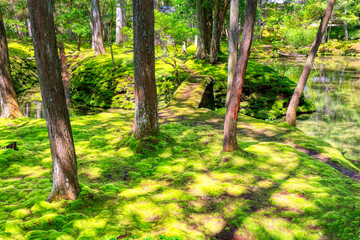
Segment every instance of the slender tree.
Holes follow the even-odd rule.
[[[323,17],[320,23],[319,28],[308,57],[305,64],[304,68],[299,81],[290,101],[287,111],[286,117],[286,121],[289,125],[296,126],[296,110],[298,106],[301,95],[306,85],[309,76],[319,47],[321,43],[323,37],[334,6],[336,0],[329,0],[328,4]]]
[[[75,200],[78,196],[80,192],[77,175],[77,165],[74,144],[68,111],[65,98],[64,87],[61,76],[61,66],[57,48],[55,29],[52,8],[53,0],[28,0],[28,5],[32,30],[35,55],[42,97],[50,144],[53,166],[53,188],[47,200],[50,202],[55,200],[68,199]]]
[[[157,96],[155,80],[155,59],[154,36],[154,19],[153,0],[133,0],[133,6],[134,52],[134,84],[135,106],[135,118],[133,131],[136,139],[155,134],[159,131],[157,103]]]
[[[95,55],[104,54],[106,54],[106,52],[103,37],[104,39],[103,32],[103,27],[101,14],[99,0],[91,0],[91,9],[92,17],[93,35],[94,39],[92,40],[94,41]]]
[[[230,4],[230,8],[229,39],[229,44],[228,65],[228,80],[227,87],[226,106],[227,108],[228,102],[229,102],[230,92],[232,88],[232,81],[233,81],[236,64],[238,47],[239,35],[239,0],[231,0]]]
[[[2,11],[0,8],[0,113],[0,117],[5,118],[10,118],[21,117],[23,116],[21,112],[18,104],[14,87],[11,78],[10,70],[10,66],[8,48],[5,29],[2,15]]]
[[[243,35],[241,43],[234,76],[232,87],[230,92],[230,96],[225,119],[224,130],[224,134],[223,151],[227,152],[232,151],[239,148],[236,137],[236,133],[238,116],[240,101],[244,79],[251,47],[252,38],[256,14],[257,0],[248,0],[246,8],[245,21],[243,31]]]
[[[126,13],[125,0],[120,0],[116,2],[116,38],[115,43],[118,44],[119,44],[126,41],[126,36],[127,35],[123,34],[122,30],[126,25]]]

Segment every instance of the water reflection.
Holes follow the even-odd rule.
[[[360,77],[360,58],[340,57],[319,57],[317,59],[305,90],[304,95],[315,104],[317,110],[307,120],[298,120],[298,127],[308,134],[322,138],[341,150],[348,159],[360,160]],[[299,79],[305,59],[301,60],[284,59],[266,60],[264,63],[275,68],[287,76],[295,81]]]

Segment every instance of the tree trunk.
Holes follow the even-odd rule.
[[[14,118],[23,116],[17,101],[15,90],[11,79],[9,55],[5,28],[2,15],[1,8],[0,10],[0,114],[0,118]]]
[[[30,117],[31,113],[31,103],[30,102],[26,102],[25,105],[24,117]]]
[[[32,38],[31,27],[29,17],[27,17],[27,21],[28,35],[31,39]]]
[[[347,42],[349,40],[348,33],[348,26],[347,28],[348,25],[346,19],[344,22],[345,39]],[[345,9],[344,14],[346,17],[347,13],[347,8],[345,4]]]
[[[75,200],[78,196],[80,192],[77,175],[77,164],[75,151],[68,110],[66,106],[64,87],[61,76],[61,67],[57,47],[54,22],[52,9],[52,0],[28,0],[28,5],[33,36],[34,49],[41,91],[50,144],[53,166],[53,187],[47,201],[51,202],[55,200],[68,199]]]
[[[136,139],[138,139],[156,134],[159,130],[157,104],[157,94],[155,80],[155,59],[154,36],[154,21],[153,0],[133,0],[133,11],[134,15],[133,19],[134,39],[134,84],[135,106],[135,118],[133,130]]]
[[[312,42],[312,47],[306,62],[302,73],[299,81],[290,101],[287,111],[286,117],[286,121],[289,125],[294,126],[296,125],[296,111],[302,93],[304,89],[312,67],[319,47],[330,17],[336,0],[329,0],[328,5],[325,11],[324,16],[321,21],[317,34],[313,43]]]
[[[211,43],[210,52],[210,63],[212,64],[216,62],[217,62],[219,50],[220,50],[220,43],[223,27],[223,26],[230,0],[225,0],[223,9],[220,12],[220,0],[215,0],[215,6],[213,18],[212,33]]]
[[[199,59],[203,59],[208,58],[208,57],[210,50],[211,41],[212,17],[212,12],[209,12],[207,7],[205,6],[204,5],[205,0],[197,0],[196,2],[197,14],[197,21],[199,32],[198,36],[197,49],[195,55],[195,57]]]
[[[96,56],[100,54],[106,54],[103,37],[103,28],[101,14],[99,2],[99,0],[91,0],[91,4],[92,10],[91,8],[93,23],[93,34],[94,38],[95,56]]]
[[[126,11],[125,0],[120,0],[120,1],[116,3],[116,38],[115,43],[118,44],[122,43],[126,41],[126,35],[123,34],[122,30],[126,25]]]
[[[252,38],[255,21],[257,4],[257,0],[248,0],[246,10],[245,20],[242,40],[240,45],[240,49],[233,81],[232,88],[231,88],[229,101],[225,118],[224,130],[224,134],[223,151],[227,152],[232,151],[239,148],[236,137],[237,124],[238,114],[244,79],[251,47]]]
[[[90,12],[86,5],[84,5],[85,9],[86,9],[89,21],[89,23],[92,35],[92,39],[91,41],[92,45],[92,49],[95,49],[95,44],[94,39],[95,39],[94,35],[94,31],[93,20],[91,16]]]
[[[227,107],[229,102],[230,92],[232,88],[232,82],[234,77],[236,62],[238,48],[239,34],[239,0],[231,0],[230,4],[230,8],[229,39],[229,45],[228,66],[228,80],[227,89],[226,102],[225,106]]]

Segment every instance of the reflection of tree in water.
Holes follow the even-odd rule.
[[[359,158],[360,151],[358,147],[360,144],[360,130],[359,103],[357,99],[360,94],[359,87],[355,80],[359,74],[359,70],[355,68],[346,68],[345,63],[340,63],[335,67],[329,68],[327,62],[323,62],[317,65],[318,68],[308,86],[308,94],[310,98],[316,106],[317,110],[315,114],[310,119],[303,122],[299,127],[313,135],[321,137],[330,142],[335,146],[347,152],[346,156],[350,158]]]
[[[308,120],[299,120],[298,127],[309,134],[315,136],[320,137],[329,142],[334,146],[346,152],[345,156],[351,159],[360,159],[360,103],[359,99],[360,95],[360,60],[355,58],[341,57],[319,57],[315,65],[306,88],[304,91],[305,97],[311,100],[315,105],[317,110]],[[294,81],[298,81],[301,74],[303,63],[296,60],[284,59],[279,59],[275,60],[266,60],[264,63],[274,68]]]

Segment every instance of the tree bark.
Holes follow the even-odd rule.
[[[103,29],[101,13],[100,9],[99,0],[91,0],[91,8],[93,24],[94,48],[95,46],[95,56],[99,55],[100,54],[106,54],[106,52],[104,44]]]
[[[231,0],[230,4],[230,8],[229,39],[229,44],[228,65],[228,79],[227,90],[226,101],[225,105],[227,108],[229,102],[230,92],[232,88],[232,83],[234,76],[236,64],[238,47],[239,35],[239,0]]]
[[[126,25],[126,15],[125,0],[120,0],[120,1],[116,3],[116,38],[115,42],[116,44],[120,44],[126,41],[126,36],[127,35],[123,34],[122,30]]]
[[[66,56],[65,49],[63,41],[59,41],[59,50],[61,63],[62,69],[62,75],[64,87],[66,103],[68,110],[70,110],[70,87],[69,74],[67,66]],[[61,34],[60,31],[59,34]]]
[[[8,47],[5,28],[2,15],[1,8],[0,11],[0,114],[0,118],[14,118],[23,116],[20,109],[19,105],[17,101],[15,90],[11,79],[10,68],[10,63],[9,58]]]
[[[248,0],[247,3],[243,35],[241,43],[234,77],[232,87],[230,92],[230,96],[226,114],[225,119],[224,130],[224,134],[223,151],[227,152],[232,151],[239,148],[236,137],[237,121],[240,102],[246,69],[250,52],[251,45],[256,13],[257,0]]]
[[[155,58],[154,35],[154,21],[153,0],[133,0],[133,11],[134,15],[133,19],[134,39],[134,84],[135,106],[135,118],[133,130],[136,139],[138,139],[156,134],[159,130],[157,103],[157,94],[155,80]]]
[[[306,62],[302,73],[299,81],[290,101],[287,111],[286,117],[286,121],[289,125],[294,126],[296,125],[296,110],[298,106],[301,95],[306,85],[312,67],[319,47],[320,45],[333,9],[336,0],[329,0],[328,4],[323,17],[320,24],[317,34],[313,43],[312,42],[312,47]]]
[[[220,10],[220,0],[215,0],[215,6],[213,18],[212,33],[211,43],[210,52],[210,63],[212,64],[218,61],[218,55],[220,48],[220,43],[223,27],[224,21],[226,16],[227,10],[229,6],[230,0],[225,0],[224,5],[221,11]]]
[[[63,83],[61,76],[61,69],[60,60],[57,49],[55,30],[52,8],[52,0],[28,0],[28,5],[33,36],[34,49],[43,103],[44,109],[44,114],[46,119],[53,165],[53,187],[47,201],[51,202],[56,200],[67,199],[75,200],[78,196],[80,192],[80,187],[78,183],[76,157],[68,110],[67,110]]]

